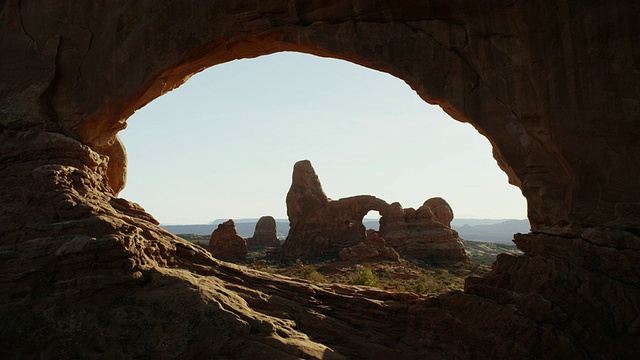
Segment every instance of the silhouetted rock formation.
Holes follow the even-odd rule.
[[[357,244],[365,240],[365,228],[362,222],[363,217],[373,208],[383,208],[387,203],[372,196],[360,196],[337,200],[329,200],[323,190],[317,175],[308,159],[295,163],[292,178],[292,184],[286,198],[287,212],[290,223],[290,230],[282,249],[283,257],[290,258],[313,256],[325,253],[332,253],[336,254],[343,248]]]
[[[635,359],[640,353],[640,185],[640,119],[638,61],[640,57],[640,3],[634,0],[602,1],[284,1],[90,1],[2,1],[0,16],[0,333],[2,358],[301,358],[504,359],[508,358]],[[497,163],[527,199],[531,233],[514,237],[523,256],[499,256],[489,276],[468,279],[465,290],[431,297],[301,281],[258,272],[214,259],[208,252],[166,232],[141,207],[117,197],[126,167],[119,149],[111,149],[130,114],[203,69],[232,60],[269,54],[280,51],[297,51],[348,60],[402,78],[424,101],[439,105],[454,118],[472,125],[491,142]]]
[[[316,256],[327,253],[337,255],[342,249],[355,246],[366,241],[366,230],[362,222],[363,217],[371,210],[376,210],[381,214],[380,225],[380,236],[389,242],[389,245],[405,256],[420,259],[430,260],[435,259],[461,261],[468,261],[464,248],[456,232],[438,220],[450,224],[453,217],[453,212],[447,203],[441,198],[428,199],[417,211],[411,208],[403,209],[399,203],[390,204],[373,196],[363,195],[336,200],[329,200],[323,191],[320,181],[311,164],[307,159],[294,164],[291,187],[287,196],[287,208],[291,227],[282,252],[284,257],[289,258]],[[426,204],[433,204],[439,211],[441,218],[437,218]]]
[[[317,175],[308,159],[295,163],[292,178],[292,184],[286,198],[287,212],[290,223],[289,233],[282,248],[283,257],[290,258],[312,256],[327,253],[337,253],[344,248],[365,241],[365,228],[362,222],[363,217],[372,209],[382,209],[387,203],[372,196],[359,196],[337,200],[329,200],[323,190]]]
[[[247,245],[247,241],[238,234],[234,223],[231,219],[218,225],[217,229],[212,232],[209,244],[212,255],[219,259],[224,260],[232,261],[236,260],[245,261],[248,252]]]
[[[276,220],[271,216],[262,216],[256,224],[253,236],[247,239],[247,245],[249,248],[272,247],[280,247],[280,242],[277,236],[277,229]]]

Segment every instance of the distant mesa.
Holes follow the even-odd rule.
[[[219,259],[227,261],[246,261],[247,252],[248,252],[246,239],[245,239],[239,235],[235,226],[235,223],[231,219],[218,225],[217,229],[211,234],[209,245],[210,245],[210,250],[213,256]]]
[[[278,238],[278,233],[276,221],[272,216],[262,216],[256,224],[253,236],[247,239],[247,246],[250,248],[275,247],[280,247],[280,242]]]
[[[290,227],[289,233],[282,248],[281,255],[286,258],[311,257],[327,254],[337,255],[345,248],[355,249],[358,244],[365,243],[367,236],[363,221],[364,216],[371,210],[378,211],[381,216],[378,236],[402,256],[423,260],[468,261],[466,253],[456,231],[449,228],[453,217],[453,210],[443,198],[433,198],[428,200],[418,209],[409,208],[405,209],[397,202],[390,204],[383,200],[369,195],[361,195],[331,201],[323,191],[320,180],[309,160],[303,160],[295,164],[292,177],[292,182],[286,201]]]

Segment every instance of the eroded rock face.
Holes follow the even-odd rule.
[[[339,259],[343,261],[347,261],[357,263],[367,261],[385,260],[390,261],[400,261],[400,256],[393,248],[386,246],[385,240],[379,236],[377,232],[368,233],[367,239],[363,242],[351,247],[344,248],[338,255]]]
[[[640,225],[640,139],[637,64],[640,57],[639,5],[638,1],[582,2],[331,1],[187,2],[166,0],[105,2],[88,5],[78,2],[23,2],[4,0],[0,12],[0,281],[0,337],[2,358],[197,358],[215,355],[222,358],[442,358],[485,359],[522,357],[545,358],[638,358],[639,341],[640,280],[637,275]],[[524,256],[499,256],[492,273],[482,279],[468,279],[466,290],[429,298],[290,280],[219,262],[206,251],[167,234],[143,208],[116,196],[122,165],[112,165],[105,155],[130,114],[158,96],[179,86],[192,74],[219,63],[285,50],[297,51],[344,59],[401,77],[423,100],[439,105],[457,120],[469,122],[492,143],[495,159],[527,199],[532,233],[515,237]]]
[[[428,200],[416,210],[412,208],[403,209],[399,203],[392,203],[380,220],[380,234],[397,252],[406,257],[431,261],[436,260],[443,261],[468,261],[469,259],[457,232],[448,226],[453,218],[453,212],[447,202],[441,198],[433,198]],[[429,205],[435,206],[435,213]]]
[[[640,343],[635,341],[640,334],[640,323],[635,316],[638,291],[634,289],[640,278],[633,264],[640,260],[637,241],[631,248],[623,245],[633,235],[618,239],[620,248],[616,251],[601,245],[608,237],[599,233],[596,243],[580,238],[560,238],[542,234],[517,234],[514,239],[517,246],[525,252],[526,256],[499,255],[490,274],[485,278],[467,278],[464,292],[451,293],[435,298],[421,300],[411,312],[417,316],[410,320],[408,333],[416,341],[425,341],[432,346],[443,346],[449,349],[451,358],[473,358],[482,353],[483,358],[502,357],[508,353],[513,358],[559,358],[568,357],[587,358],[616,355],[621,358],[632,357],[640,353]],[[493,325],[498,322],[504,324],[501,328]],[[602,273],[592,272],[596,266]],[[466,340],[457,342],[456,336]]]
[[[127,174],[126,168],[127,164],[127,158],[126,149],[117,135],[112,145],[101,149],[101,154],[108,156],[107,181],[113,192],[116,197],[124,188],[126,184]]]
[[[427,208],[431,210],[433,217],[431,217],[433,220],[441,223],[447,227],[451,227],[451,222],[454,217],[453,211],[449,204],[443,199],[439,197],[427,199],[421,208]]]
[[[212,255],[218,259],[230,261],[245,261],[247,254],[247,240],[241,237],[238,233],[234,223],[231,219],[218,225],[211,235],[209,244]]]
[[[363,217],[372,209],[382,209],[387,205],[385,201],[368,195],[357,196],[336,200],[329,200],[323,190],[320,181],[308,159],[295,163],[292,178],[292,184],[286,198],[287,208],[290,224],[290,230],[282,249],[282,255],[287,258],[291,258],[315,256],[327,253],[335,255],[344,248],[357,244],[366,240],[366,230],[362,222]]]
[[[277,225],[275,219],[271,216],[262,216],[258,221],[255,228],[254,233],[252,237],[247,239],[247,245],[249,248],[270,247],[280,247],[280,242],[277,236]]]

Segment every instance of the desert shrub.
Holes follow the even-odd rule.
[[[294,265],[293,265],[295,269],[300,269],[305,266],[304,265],[301,259],[297,258],[295,261]]]
[[[267,269],[267,264],[266,260],[262,259],[257,259],[252,262],[253,268],[259,270],[263,270]]]
[[[326,280],[323,275],[318,272],[314,267],[310,266],[303,266],[300,271],[300,277],[307,280],[318,282],[326,282]]]
[[[423,275],[418,278],[416,283],[413,288],[413,292],[421,294],[428,293],[438,293],[442,291],[442,287],[434,278]]]
[[[349,283],[354,285],[377,286],[378,282],[377,278],[370,267],[366,267],[364,268],[360,268],[355,271],[349,278]]]
[[[393,291],[402,292],[408,291],[407,288],[406,284],[404,282],[396,280],[394,280],[390,282],[390,286]]]
[[[252,262],[263,258],[266,256],[266,249],[264,248],[259,248],[257,249],[248,249],[247,256],[246,255],[247,261],[248,261]]]
[[[436,273],[435,278],[437,282],[442,284],[446,286],[448,286],[452,285],[455,279],[455,278],[452,274],[447,271],[441,270],[442,269],[437,269],[435,273]]]

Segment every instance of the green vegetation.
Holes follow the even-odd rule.
[[[515,254],[523,254],[515,245],[502,243],[489,243],[465,240],[462,240],[466,250],[472,262],[482,265],[490,266],[495,260],[497,255],[502,253]]]
[[[258,270],[274,273],[321,283],[330,283],[377,287],[384,290],[400,292],[411,292],[419,294],[437,294],[452,290],[461,290],[464,285],[464,279],[469,276],[482,276],[489,271],[489,267],[471,263],[430,264],[426,262],[414,260],[410,261],[402,260],[398,262],[375,262],[359,264],[341,262],[334,260],[315,260],[309,264],[298,259],[294,261],[286,261],[257,259],[246,265]]]
[[[409,292],[420,294],[438,294],[452,290],[461,290],[464,286],[464,279],[470,276],[484,276],[490,269],[488,265],[494,262],[497,254],[502,253],[517,254],[521,252],[514,246],[506,244],[484,243],[462,240],[472,261],[468,263],[447,263],[435,258],[424,261],[416,260],[407,260],[380,262],[374,262],[358,264],[337,261],[334,256],[325,256],[303,261],[299,259],[294,260],[283,260],[268,255],[268,249],[250,249],[247,258],[247,266],[257,270],[298,278],[320,283],[329,283],[346,284],[360,286],[371,286],[390,291]],[[199,244],[208,243],[208,236],[188,234],[181,237]]]
[[[193,234],[178,234],[177,236],[181,237],[181,238],[199,245],[205,244],[209,244],[210,236],[205,235]]]
[[[376,276],[370,267],[365,267],[363,268],[357,268],[354,273],[349,276],[348,283],[354,285],[359,285],[370,286],[374,287],[378,286],[378,280]]]
[[[267,252],[272,249],[270,248],[259,248],[257,249],[249,248],[247,254],[247,261],[250,262],[262,260],[267,256]]]
[[[324,283],[326,280],[323,275],[318,272],[313,266],[303,266],[301,270],[300,271],[300,276],[302,279],[309,280],[311,281]]]
[[[413,287],[413,292],[421,294],[436,293],[441,293],[444,289],[443,284],[439,283],[435,278],[431,277],[427,277],[426,275],[421,275],[418,279],[417,283]]]

